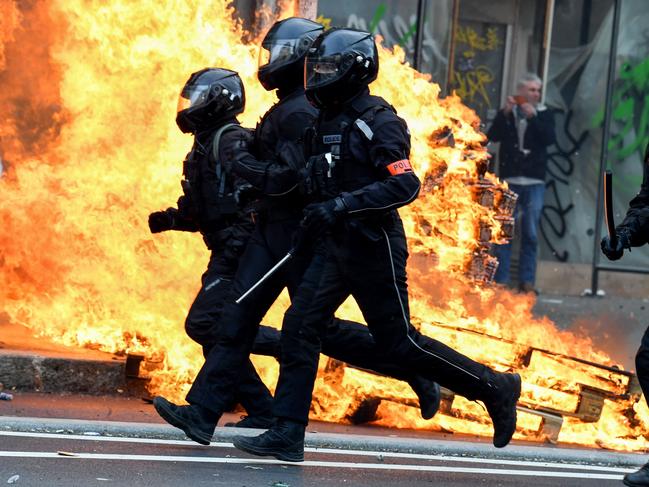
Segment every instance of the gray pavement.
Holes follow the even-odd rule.
[[[38,487],[116,485],[156,487],[186,485],[214,485],[250,487],[312,487],[352,485],[356,487],[421,487],[433,485],[447,487],[480,485],[486,487],[583,487],[619,485],[623,475],[634,468],[588,463],[549,462],[542,459],[519,460],[487,459],[467,453],[460,456],[367,450],[321,448],[307,447],[304,462],[295,464],[247,455],[235,449],[227,442],[213,442],[208,448],[185,440],[140,438],[112,436],[63,434],[34,432],[0,432],[0,440],[5,446],[0,451],[0,479],[6,478],[8,483]]]

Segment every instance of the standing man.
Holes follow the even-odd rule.
[[[304,167],[304,134],[317,117],[317,110],[305,99],[303,83],[303,65],[306,52],[323,29],[321,25],[310,20],[292,17],[274,24],[263,40],[258,78],[267,90],[277,90],[279,100],[263,117],[255,132],[255,156],[242,144],[224,158],[233,173],[246,179],[265,195],[257,205],[257,215],[255,227],[239,263],[232,285],[232,291],[215,326],[218,334],[205,362],[187,396],[188,406],[178,406],[161,397],[154,398],[154,406],[163,419],[182,430],[193,440],[202,444],[209,444],[218,419],[234,399],[237,384],[241,379],[242,367],[247,365],[260,321],[285,287],[292,297],[300,285],[304,271],[311,259],[311,251],[296,252],[293,259],[239,304],[233,301],[249,289],[293,247],[293,238],[300,229],[305,197],[298,187],[299,175]],[[335,319],[328,316],[323,353],[349,364],[407,381],[419,398],[422,417],[429,420],[439,408],[440,394],[438,385],[405,367],[392,357],[379,353],[374,338],[362,324]],[[255,421],[256,427],[269,427],[272,423],[267,415]]]
[[[372,34],[352,29],[332,29],[320,35],[307,55],[305,69],[306,96],[320,111],[312,139],[309,163],[315,184],[311,197],[316,201],[304,209],[304,228],[319,244],[283,322],[281,366],[273,410],[278,422],[259,437],[235,437],[233,443],[237,448],[256,455],[271,456],[288,461],[303,462],[304,438],[319,355],[328,322],[336,310],[350,295],[354,297],[382,354],[470,399],[483,400],[493,421],[495,447],[504,447],[509,442],[516,428],[516,404],[522,387],[519,374],[497,373],[485,366],[473,361],[440,342],[420,334],[410,323],[406,275],[407,245],[403,226],[396,209],[413,201],[419,193],[420,183],[409,162],[410,136],[406,123],[384,99],[370,95],[368,86],[378,75],[378,53]]]
[[[544,199],[547,158],[547,147],[555,143],[555,133],[553,115],[544,105],[540,104],[542,81],[536,74],[528,73],[517,82],[517,95],[508,97],[505,105],[497,114],[487,134],[489,141],[500,142],[499,159],[499,177],[508,183],[510,189],[518,195],[515,211],[515,217],[520,226],[520,245],[518,287],[521,292],[535,292],[535,280],[537,261],[538,239],[538,231]],[[497,283],[508,284],[510,279],[510,261],[512,242],[502,245],[495,246],[495,255],[500,262],[494,279]]]
[[[625,218],[621,224],[616,227],[616,244],[613,246],[608,235],[601,240],[601,250],[609,260],[618,260],[623,256],[624,250],[644,245],[649,243],[649,144],[644,154],[643,169],[643,181],[638,195],[630,201],[629,208]],[[636,355],[636,372],[646,401],[649,396],[649,327],[642,337],[641,343]],[[649,486],[649,462],[638,471],[625,475],[623,483],[631,487],[642,487]]]

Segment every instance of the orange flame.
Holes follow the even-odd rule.
[[[240,120],[252,127],[275,99],[256,82],[256,42],[242,29],[226,0],[188,1],[162,6],[155,2],[51,0],[31,9],[7,1],[0,6],[0,75],[4,89],[0,95],[8,114],[0,123],[0,155],[10,171],[0,179],[0,278],[3,283],[0,306],[14,321],[66,344],[97,347],[112,352],[140,352],[163,366],[151,372],[150,391],[181,399],[202,362],[197,346],[185,336],[182,324],[208,256],[199,237],[178,232],[152,236],[145,225],[148,212],[173,205],[180,192],[181,163],[192,141],[178,131],[174,123],[176,94],[190,73],[208,65],[238,70],[247,88],[247,108]],[[426,187],[419,200],[402,211],[413,255],[409,268],[412,318],[422,331],[499,370],[519,369],[525,380],[523,402],[528,406],[571,412],[579,407],[577,395],[583,383],[608,393],[600,421],[588,423],[571,416],[564,421],[559,441],[621,449],[646,449],[646,404],[619,398],[629,386],[627,376],[567,359],[568,355],[611,366],[607,353],[595,349],[588,338],[557,330],[551,321],[532,317],[532,300],[485,284],[470,269],[483,258],[486,246],[503,238],[497,209],[475,201],[476,180],[494,188],[504,188],[494,177],[481,171],[487,160],[477,116],[454,96],[439,100],[439,87],[404,63],[402,50],[380,49],[381,74],[371,90],[389,100],[409,123],[413,142],[411,158]],[[381,424],[491,435],[491,427],[481,407],[455,397],[452,408],[428,422],[418,418],[414,394],[401,383],[348,368],[342,374],[322,373],[316,388],[312,417],[342,422],[365,397],[383,397],[377,412]],[[538,416],[523,412],[517,437],[532,438],[541,421]],[[277,374],[276,361],[254,358],[268,384],[273,384]],[[278,326],[289,298],[283,294],[264,321]],[[341,317],[362,319],[352,301],[341,307]],[[281,17],[296,13],[290,2]]]

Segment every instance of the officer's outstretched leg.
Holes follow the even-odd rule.
[[[420,405],[421,416],[425,419],[431,419],[436,413],[439,408],[441,400],[441,391],[438,384],[420,374],[415,373],[399,361],[385,359],[385,355],[377,352],[376,342],[369,332],[368,327],[356,322],[334,318],[327,330],[322,342],[322,353],[357,368],[363,369],[407,382],[418,397]]]
[[[516,406],[521,390],[521,380],[519,375],[498,373],[483,365],[470,359],[442,343],[419,333],[410,323],[407,288],[406,263],[408,253],[403,229],[398,224],[384,230],[384,238],[378,242],[357,242],[345,267],[345,278],[352,288],[352,295],[356,300],[380,349],[396,360],[408,365],[411,369],[470,399],[483,400],[494,426],[493,446],[504,448],[509,442],[516,428]]]

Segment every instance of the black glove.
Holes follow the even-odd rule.
[[[321,197],[330,198],[338,193],[333,186],[333,181],[329,176],[330,166],[323,153],[319,155],[309,158],[304,169],[300,170],[300,189],[303,194],[308,195],[315,195]]]
[[[610,239],[608,235],[603,238],[600,245],[602,251],[606,257],[610,260],[616,260],[620,259],[623,255],[625,249],[630,249],[629,239],[628,235],[624,232],[616,231],[617,241],[615,247],[612,246]]]
[[[315,238],[322,235],[334,226],[339,219],[343,217],[346,212],[346,206],[341,196],[336,198],[319,203],[313,203],[306,206],[303,211],[304,217],[301,224],[308,236]]]
[[[164,211],[159,211],[151,213],[148,218],[148,223],[151,233],[158,233],[169,230],[173,229],[174,225],[174,214],[178,211],[172,208],[170,208]]]

